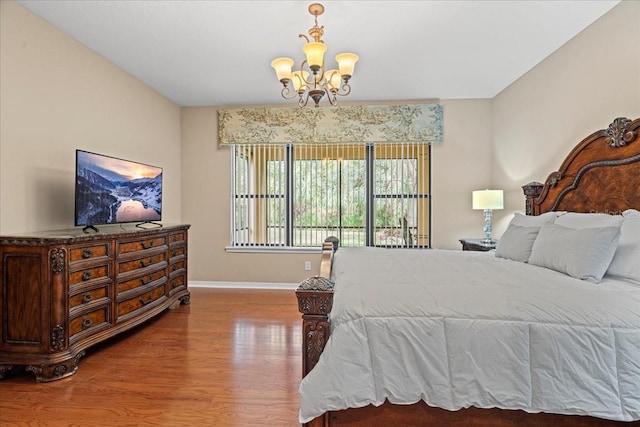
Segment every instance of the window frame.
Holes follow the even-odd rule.
[[[321,250],[322,242],[317,246],[294,246],[294,184],[295,152],[296,144],[284,144],[284,160],[278,160],[285,162],[285,194],[241,196],[235,195],[236,181],[236,168],[235,163],[237,146],[231,146],[232,177],[231,206],[230,206],[232,222],[231,228],[230,245],[226,247],[227,252],[273,252],[292,253],[317,252]],[[263,197],[269,197],[284,198],[285,212],[284,224],[285,244],[259,243],[249,243],[239,244],[234,241],[236,237],[234,233],[236,226],[235,199],[251,199],[255,200]],[[415,193],[381,194],[374,194],[374,176],[376,157],[376,144],[372,143],[361,144],[365,147],[365,188],[366,218],[364,227],[366,247],[374,247],[375,237],[377,229],[374,210],[376,200],[389,199],[427,199],[426,227],[415,225],[413,229],[426,231],[426,244],[419,244],[411,247],[418,249],[426,249],[431,247],[431,217],[432,207],[431,184],[432,152],[430,144],[408,143],[412,146],[423,145],[428,157],[426,164],[426,178],[419,177],[424,168],[417,156],[413,158],[416,162],[417,179],[426,179],[426,193],[417,187]],[[245,179],[250,181],[251,171],[255,169],[250,158],[245,157],[247,168]],[[407,245],[378,245],[376,247],[402,248]],[[269,234],[268,216],[264,220],[265,234]],[[266,160],[264,170],[268,168],[267,163],[272,160]],[[390,146],[403,144],[385,143]],[[255,208],[247,207],[255,214]],[[403,223],[399,224],[403,234]],[[246,228],[251,228],[250,222]],[[406,160],[402,157],[397,160]]]

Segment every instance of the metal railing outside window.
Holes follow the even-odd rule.
[[[232,165],[233,173],[231,245],[237,247],[319,247],[329,234],[340,238],[341,246],[371,246],[427,248],[430,242],[430,146],[426,144],[408,144],[387,143],[383,144],[259,144],[236,145],[232,149]]]

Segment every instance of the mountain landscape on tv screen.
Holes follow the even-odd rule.
[[[162,172],[152,178],[128,179],[111,171],[104,171],[94,165],[79,162],[76,179],[76,225],[91,225],[117,223],[123,222],[152,221],[161,219],[162,193]]]

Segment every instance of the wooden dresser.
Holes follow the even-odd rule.
[[[15,366],[26,366],[26,370],[34,373],[38,382],[52,381],[72,375],[77,371],[80,358],[85,354],[85,349],[131,328],[157,315],[174,304],[188,304],[190,296],[187,286],[187,241],[189,225],[171,225],[150,229],[133,229],[128,223],[125,228],[118,226],[101,226],[99,233],[87,234],[78,229],[36,233],[20,236],[0,236],[0,275],[1,283],[0,306],[0,378],[4,378]]]

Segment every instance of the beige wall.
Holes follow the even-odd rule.
[[[491,188],[491,146],[492,140],[491,117],[491,100],[442,100],[444,111],[444,144],[432,147],[432,247],[442,249],[461,249],[459,239],[463,237],[483,237],[484,214],[482,211],[473,211],[471,206],[472,190]]]
[[[13,1],[0,1],[0,233],[6,234],[73,227],[74,223],[74,188],[75,152],[78,148],[164,167],[163,220],[178,223],[181,219],[180,108],[150,88],[58,30]]]
[[[521,209],[522,192],[520,186],[531,181],[543,182],[549,173],[558,169],[563,159],[578,142],[592,132],[607,127],[615,117],[624,116],[632,119],[640,117],[640,1],[623,1],[535,67],[493,99],[493,141],[492,184],[505,189],[505,210],[496,212],[495,230],[499,233],[504,229],[512,212]]]

